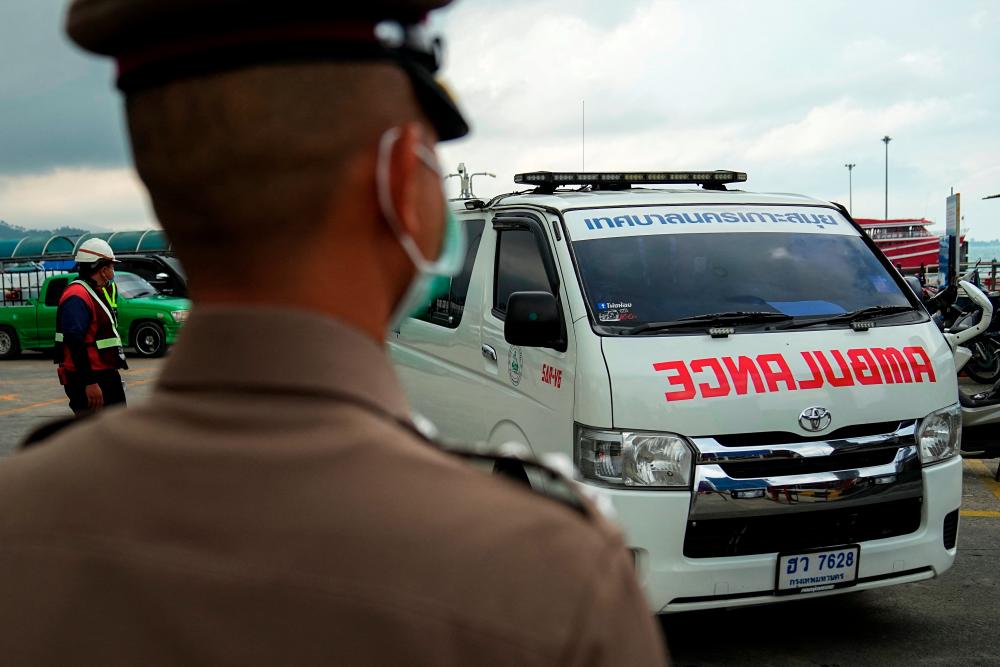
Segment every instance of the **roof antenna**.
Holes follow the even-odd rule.
[[[581,132],[582,130],[581,139],[582,143],[581,148],[582,152],[581,159],[581,171],[586,171],[585,166],[585,100],[582,100],[582,121]]]
[[[457,173],[447,174],[446,179],[456,176],[460,178],[461,189],[459,199],[476,199],[472,187],[472,181],[475,176],[489,176],[496,179],[496,174],[485,172],[469,173],[464,162],[458,164]]]

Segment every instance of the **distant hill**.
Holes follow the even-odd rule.
[[[52,230],[29,229],[19,226],[10,224],[0,219],[0,240],[20,239],[26,236],[45,235],[60,235],[72,237],[93,231],[80,228],[65,226]]]

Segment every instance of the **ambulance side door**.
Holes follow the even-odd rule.
[[[388,339],[390,354],[411,406],[419,414],[431,420],[444,436],[466,442],[481,440],[483,436],[482,414],[475,404],[477,398],[483,395],[478,373],[480,359],[481,299],[478,295],[482,293],[486,261],[476,260],[481,251],[480,243],[486,223],[484,215],[473,218],[461,216],[458,223],[465,226],[467,245],[466,256],[462,271],[449,281],[440,294],[435,294],[427,310],[405,319],[395,331],[390,332]]]
[[[572,455],[575,355],[575,346],[565,289],[552,245],[551,224],[542,213],[530,211],[496,213],[484,236],[484,250],[490,253],[490,273],[484,296],[483,313],[481,374],[488,387],[489,399],[481,405],[490,444],[497,445],[514,440],[530,445],[536,455],[553,452]],[[566,339],[563,349],[517,346],[507,343],[504,334],[507,300],[512,293],[522,291],[547,291],[557,296],[565,325]]]

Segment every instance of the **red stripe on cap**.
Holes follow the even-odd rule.
[[[229,47],[264,46],[271,44],[284,44],[302,41],[316,41],[323,40],[364,44],[376,44],[375,24],[370,22],[352,23],[339,22],[335,24],[297,24],[248,28],[229,33],[197,36],[175,41],[145,45],[142,49],[117,56],[117,68],[119,78],[152,63],[171,60],[225,49]]]
[[[109,260],[113,260],[113,258],[108,256],[89,249],[81,248],[76,252],[81,253],[86,253],[94,255],[100,258]]]

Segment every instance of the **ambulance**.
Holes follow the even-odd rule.
[[[529,189],[486,201],[471,199],[452,202],[469,241],[465,267],[430,304],[390,334],[389,349],[414,408],[452,439],[498,447],[516,441],[540,457],[557,453],[573,458],[580,484],[612,508],[635,559],[636,574],[655,613],[762,604],[928,580],[950,569],[955,557],[961,496],[961,422],[954,360],[948,344],[908,286],[842,206],[797,195],[749,193],[732,187],[746,180],[744,172],[710,172],[524,173],[514,179]]]

